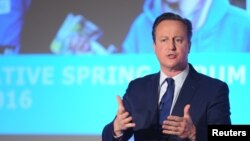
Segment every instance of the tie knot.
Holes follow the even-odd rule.
[[[168,84],[169,85],[173,85],[174,83],[174,79],[172,78],[166,78],[166,80]]]

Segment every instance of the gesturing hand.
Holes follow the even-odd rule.
[[[127,111],[126,111],[120,96],[117,96],[118,108],[118,109],[115,121],[114,122],[114,132],[116,136],[118,136],[122,135],[122,131],[132,127],[135,127],[135,123],[132,123],[132,115],[131,117]]]
[[[183,117],[175,116],[168,116],[167,120],[164,121],[162,126],[164,135],[165,134],[170,134],[179,136],[181,138],[188,138],[192,141],[195,141],[196,135],[196,128],[193,123],[189,113],[190,106],[188,103],[184,108],[184,115]]]

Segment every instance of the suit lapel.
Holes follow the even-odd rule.
[[[179,95],[172,112],[172,115],[181,116],[183,116],[183,111],[186,104],[189,104],[192,98],[195,94],[195,92],[198,86],[198,81],[199,77],[198,74],[192,66],[193,65],[189,65],[190,67],[190,69],[187,77],[180,91]]]
[[[158,73],[152,77],[151,81],[149,81],[146,85],[148,86],[146,87],[147,105],[150,113],[150,121],[155,120],[157,120],[156,115],[157,115],[158,103],[159,94],[158,89],[159,83],[160,73]]]

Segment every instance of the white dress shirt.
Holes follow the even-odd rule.
[[[176,102],[178,97],[183,84],[188,74],[189,70],[189,65],[187,65],[187,67],[182,72],[177,75],[173,77],[172,77],[175,81],[174,80],[175,84],[174,96],[171,108],[170,113],[172,113],[172,110]],[[160,81],[159,85],[160,83],[159,90],[159,98],[158,102],[159,104],[164,94],[167,89],[168,84],[166,84],[168,83],[164,80],[170,76],[167,76],[167,75],[162,72],[164,71],[160,71]]]

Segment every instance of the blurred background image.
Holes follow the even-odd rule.
[[[100,141],[102,128],[114,118],[117,108],[116,95],[123,95],[130,80],[160,70],[153,52],[153,43],[151,35],[152,24],[155,18],[162,13],[170,11],[177,13],[191,20],[193,25],[193,35],[190,56],[189,60],[199,72],[215,77],[228,83],[230,90],[231,118],[233,124],[250,124],[249,114],[248,110],[250,97],[250,75],[250,42],[249,38],[250,30],[250,0],[195,0],[191,2],[184,0],[138,0],[134,1],[116,0],[107,0],[103,1],[93,0],[0,0],[0,136],[0,141],[47,141],[51,140],[60,141],[84,140],[89,141]]]

